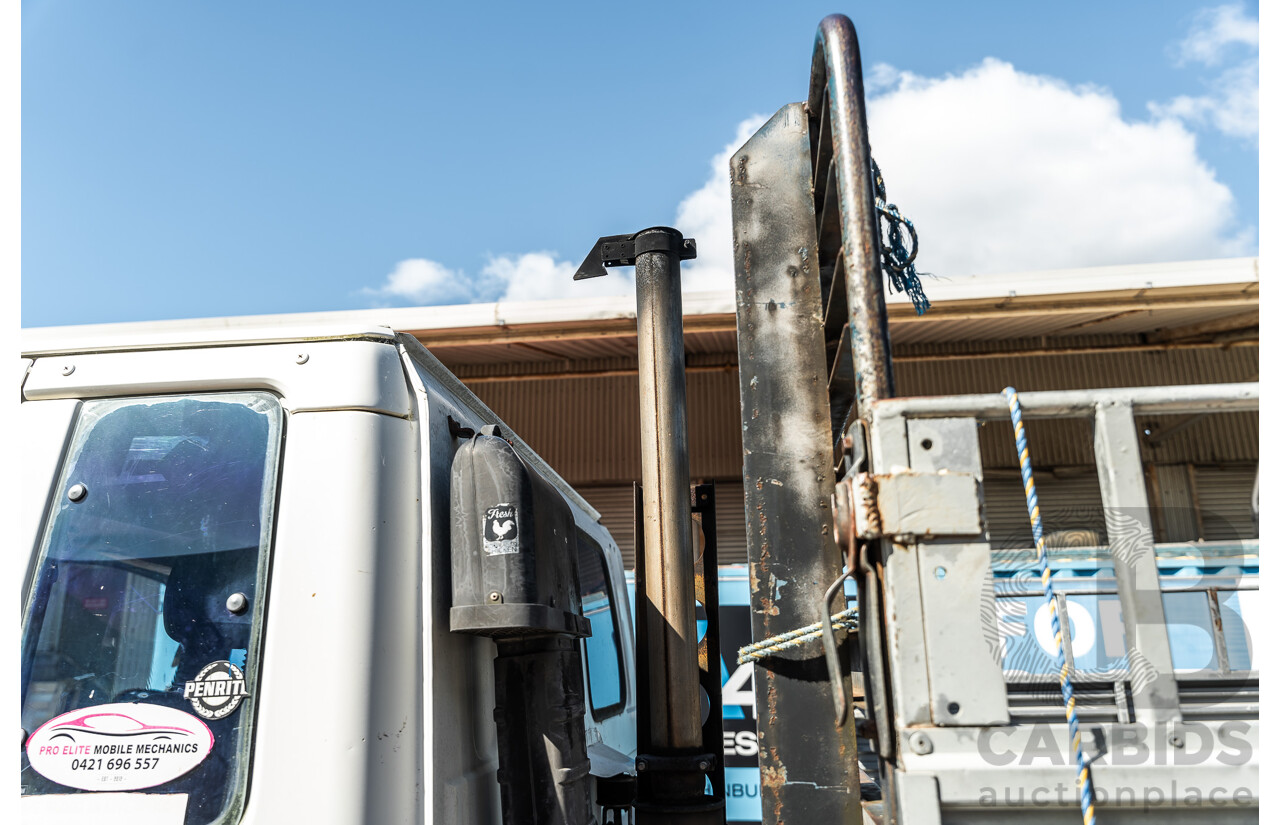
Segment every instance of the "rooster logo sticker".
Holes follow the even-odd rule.
[[[484,549],[487,555],[499,555],[519,553],[518,532],[518,518],[515,506],[510,504],[500,504],[486,509],[484,519]]]

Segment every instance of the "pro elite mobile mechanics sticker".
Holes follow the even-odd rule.
[[[518,519],[515,506],[510,504],[501,504],[486,509],[484,519],[484,551],[490,555],[513,554],[519,552],[517,523]]]
[[[197,714],[206,719],[217,720],[227,717],[237,709],[243,700],[249,695],[243,673],[239,667],[225,660],[213,662],[201,669],[194,679],[185,683],[183,698],[190,700]]]
[[[213,734],[201,720],[183,711],[159,705],[116,703],[74,710],[51,719],[35,731],[27,741],[26,752],[32,768],[52,781],[68,787],[92,791],[127,791],[153,787],[175,779],[191,771],[210,754],[213,744]]]

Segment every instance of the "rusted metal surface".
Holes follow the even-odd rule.
[[[815,216],[810,184],[809,119],[802,104],[786,105],[731,159],[731,168],[745,493],[753,639],[757,640],[819,621],[818,607],[826,589],[841,573],[841,559],[835,543],[830,504],[834,488],[830,406],[826,398],[827,367],[823,338],[821,286],[816,258]],[[860,813],[854,725],[836,726],[828,667],[819,646],[792,649],[761,662],[755,670],[763,816],[766,823],[792,822],[801,816],[812,822],[854,822]],[[848,643],[841,633],[838,657],[846,683],[850,678]]]
[[[719,780],[720,796],[703,794],[707,775],[715,770],[721,742],[718,736],[708,750],[701,717],[699,652],[696,628],[696,597],[708,595],[696,577],[692,519],[679,259],[691,257],[692,243],[672,228],[656,227],[626,237],[634,254],[625,261],[636,265],[640,445],[642,484],[635,487],[635,536],[641,548],[636,573],[637,637],[642,654],[638,663],[637,821],[684,825],[712,825],[723,820],[723,779]],[[609,238],[602,238],[578,272],[589,277],[618,262],[607,254]],[[603,245],[607,251],[602,261],[592,260]]]
[[[638,305],[641,461],[644,502],[647,609],[658,612],[649,640],[650,688],[655,706],[653,740],[656,747],[697,747],[701,740],[697,700],[696,633],[692,576],[693,552],[690,530],[689,471],[679,265],[666,254],[641,255],[636,267]]]
[[[828,114],[832,148],[831,167],[835,170],[852,348],[860,406],[895,395],[881,264],[879,232],[872,178],[859,45],[853,25],[845,15],[834,14],[821,20],[814,50],[808,104],[809,116],[820,118],[823,111]],[[830,201],[829,184],[824,199]],[[822,169],[814,174],[822,178]]]

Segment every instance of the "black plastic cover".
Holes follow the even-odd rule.
[[[550,634],[589,637],[591,625],[581,614],[576,557],[576,529],[571,510],[557,489],[526,465],[508,442],[496,436],[477,435],[461,446],[453,460],[451,486],[451,559],[453,594],[450,622],[451,631],[506,638]]]

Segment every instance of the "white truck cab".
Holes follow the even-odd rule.
[[[22,670],[23,820],[55,823],[92,812],[93,822],[205,823],[476,823],[501,821],[505,794],[531,793],[525,760],[542,761],[558,790],[594,807],[594,777],[633,773],[636,750],[635,652],[621,554],[593,508],[412,337],[381,326],[338,329],[172,331],[132,337],[78,336],[74,329],[28,331],[22,373],[25,496]],[[460,484],[454,456],[486,443],[540,491],[534,499],[491,501]],[[478,617],[489,603],[506,611],[491,632],[453,616],[461,566],[477,571]],[[568,576],[559,592],[542,580],[493,585],[519,561],[533,578],[554,566]],[[511,697],[539,701],[548,672],[562,704],[546,718]],[[504,645],[520,668],[502,699],[494,675]],[[514,724],[552,727],[503,733]]]

